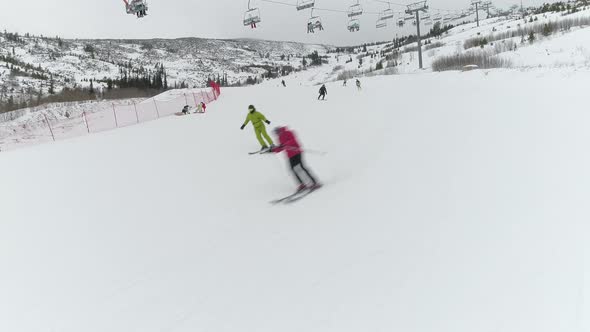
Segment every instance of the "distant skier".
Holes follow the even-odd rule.
[[[320,89],[319,88],[319,93],[318,100],[320,100],[320,97],[324,101],[327,94],[327,89],[325,85],[326,84],[322,85]]]
[[[264,123],[269,124],[271,123],[263,114],[257,111],[253,105],[250,105],[248,108],[249,112],[247,116],[246,120],[240,129],[243,130],[248,123],[251,122],[254,128],[255,134],[257,139],[261,145],[261,151],[265,150],[269,150],[269,146],[268,146],[263,138],[264,137],[269,144],[271,150],[274,146],[274,143],[268,134]]]
[[[283,79],[282,82],[281,82],[284,88],[285,86],[286,88],[286,83]]]
[[[348,86],[347,85],[347,81],[348,80],[344,79],[343,84],[344,87]]]
[[[190,109],[189,105],[185,105],[182,110],[182,112],[185,116],[186,115],[190,114]]]
[[[301,147],[294,133],[286,127],[278,127],[274,129],[274,133],[278,136],[280,144],[279,146],[272,149],[272,152],[277,153],[284,151],[286,151],[289,161],[291,170],[299,185],[297,189],[298,192],[308,189],[315,190],[321,187],[321,185],[315,178],[306,168],[303,163]],[[307,186],[301,176],[304,173],[311,182],[310,186]],[[301,171],[296,170],[298,166]]]
[[[359,79],[356,79],[356,85],[358,90],[359,90],[363,89],[361,87],[361,83]]]
[[[201,102],[197,104],[197,108],[196,113],[205,113],[206,111],[206,107],[207,107],[205,103],[203,102]]]

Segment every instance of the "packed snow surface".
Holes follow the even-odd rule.
[[[265,85],[227,90],[205,115],[166,118],[121,129],[0,153],[0,331],[25,332],[238,331],[242,332],[475,331],[586,331],[588,327],[587,290],[590,178],[590,114],[587,107],[588,71],[515,71],[501,70],[414,74],[363,79],[363,90],[328,83],[328,102],[316,101],[318,87]],[[284,155],[247,155],[260,148],[250,126],[240,132],[249,104],[255,104],[274,124],[292,126],[308,150],[304,160],[326,186],[293,205],[272,206],[268,202],[295,190]]]

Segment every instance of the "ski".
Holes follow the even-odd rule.
[[[310,194],[316,191],[322,187],[323,186],[319,185],[321,186],[314,189],[310,189],[304,190],[304,191],[301,195],[297,195],[284,201],[282,201],[286,204],[289,204],[294,203],[304,198]]]
[[[302,199],[308,195],[316,191],[322,187],[320,184],[320,187],[313,189],[308,188],[294,193],[285,197],[271,201],[270,203],[274,205],[281,203],[288,204],[294,203]]]
[[[291,200],[294,199],[298,196],[304,195],[310,190],[306,189],[304,190],[298,191],[294,193],[279,199],[273,200],[270,203],[274,205],[281,203],[286,203]]]
[[[247,153],[250,155],[262,154],[271,153],[272,151],[268,148],[269,149],[260,150],[252,152]]]
[[[194,114],[203,114],[206,112],[195,112],[185,113],[187,114],[180,112],[175,112],[177,113],[173,113],[177,116],[186,116]]]

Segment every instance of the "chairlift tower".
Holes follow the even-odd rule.
[[[479,4],[481,4],[481,0],[472,0],[471,3],[471,4],[475,6],[476,15],[477,27],[479,27]]]
[[[486,1],[482,3],[482,7],[487,13],[487,18],[490,18],[490,10],[492,6],[493,6],[491,1]]]
[[[419,13],[427,11],[429,7],[427,6],[426,1],[422,1],[407,5],[406,14],[411,15],[415,15],[416,24],[417,30],[417,40],[419,60],[419,69],[423,69],[422,51],[421,46],[420,23],[420,18]]]

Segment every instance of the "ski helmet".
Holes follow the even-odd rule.
[[[249,105],[248,108],[249,111],[255,111],[256,110],[254,106],[255,105]]]

